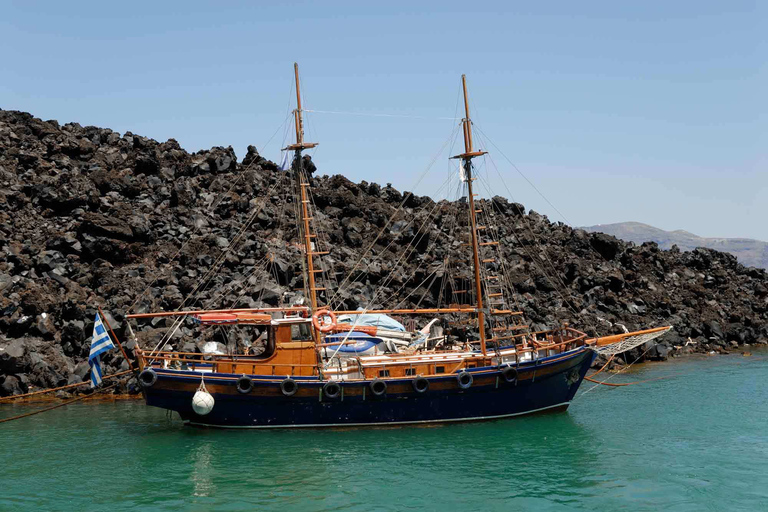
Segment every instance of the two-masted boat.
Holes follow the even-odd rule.
[[[141,371],[138,378],[148,405],[175,411],[190,425],[243,428],[361,426],[485,420],[567,409],[599,350],[630,349],[664,332],[667,327],[610,337],[588,339],[586,334],[566,325],[550,331],[532,332],[521,323],[522,313],[509,307],[503,291],[502,278],[484,251],[498,250],[498,242],[485,241],[478,219],[483,207],[473,189],[473,159],[486,153],[474,148],[465,77],[462,77],[465,115],[461,122],[465,150],[454,158],[459,160],[466,193],[468,240],[471,257],[470,301],[429,309],[333,310],[327,302],[322,304],[316,276],[323,271],[316,258],[322,257],[312,227],[312,205],[308,175],[303,169],[302,151],[317,145],[304,140],[303,117],[298,70],[295,65],[297,107],[294,112],[296,142],[284,148],[292,155],[292,170],[297,200],[298,230],[302,239],[305,304],[274,308],[178,311],[126,315],[133,319],[167,316],[176,319],[175,327],[190,316],[201,326],[250,326],[259,336],[259,350],[184,352],[162,350],[136,350]],[[461,324],[470,336],[458,341],[453,331],[437,324],[441,319],[444,325]],[[416,330],[412,322],[394,319],[425,318],[426,326]]]

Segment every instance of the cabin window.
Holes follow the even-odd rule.
[[[246,355],[253,356],[260,358],[266,358],[270,357],[274,354],[275,346],[275,331],[274,327],[267,327],[257,326],[255,332],[255,336],[249,347],[246,350]]]
[[[308,323],[298,323],[296,324],[291,324],[291,337],[292,341],[296,341],[311,340],[311,335],[310,328]]]
[[[438,374],[445,373],[445,367],[443,366],[436,366],[435,369],[435,373]]]
[[[380,370],[378,373],[379,377],[389,377],[390,375],[390,370]]]
[[[416,375],[416,370],[413,368],[406,368],[405,371],[405,376],[412,376]]]
[[[468,363],[467,368],[474,368],[477,366],[474,364],[469,364]]]

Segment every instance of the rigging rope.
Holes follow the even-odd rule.
[[[522,224],[527,230],[534,242],[541,250],[542,259],[547,263],[552,271],[551,275],[547,270],[538,264],[536,259],[524,244],[520,244],[533,263],[551,283],[555,291],[560,297],[563,302],[579,319],[584,317],[581,311],[577,310],[575,302],[565,297],[559,287],[562,287],[570,297],[572,293],[560,277],[559,273],[549,257],[544,246],[540,243],[531,226],[531,220],[526,216],[524,211],[520,210],[519,212],[522,219]],[[489,159],[511,199],[514,201],[514,197],[504,181],[498,168],[492,158]],[[586,323],[591,325],[597,337],[598,328],[597,322],[589,317],[586,317]],[[490,193],[490,184],[484,180],[483,176],[479,176],[480,179],[487,191]],[[510,226],[518,240],[521,240],[513,223]]]
[[[410,256],[427,233],[422,231],[427,224],[432,218],[434,211],[441,205],[435,202],[433,207],[426,216],[424,220],[414,235],[413,239],[392,266],[389,273],[380,283],[374,295],[368,303],[373,304],[374,300],[378,295],[394,278],[394,273],[400,265],[402,261]],[[420,267],[417,266],[409,277],[417,272]],[[395,237],[387,247],[396,241],[400,237]],[[441,190],[449,181],[447,180],[440,189]],[[432,242],[433,246],[437,239]],[[382,255],[386,249],[379,254]],[[405,283],[407,283],[408,278],[406,278]]]
[[[253,160],[238,176],[238,177],[226,193],[219,196],[219,200],[209,207],[212,214],[215,213],[215,210],[224,198],[230,194],[248,170],[250,169],[254,162]],[[194,237],[201,228],[201,225],[196,227],[190,234],[186,241],[185,240],[176,252],[169,260],[167,264],[168,265],[178,257],[184,249],[194,238]],[[133,310],[136,305],[146,293],[160,278],[165,273],[161,272],[152,281],[136,298],[126,311],[129,312]],[[274,137],[278,132],[287,122],[289,116],[286,116],[282,123],[269,139],[266,144],[269,144]]]
[[[375,245],[400,211],[413,194],[412,192],[407,192],[398,206],[384,225],[379,231],[376,237],[362,254],[355,264],[352,269],[342,281],[334,294],[328,299],[328,304],[331,305],[341,291],[344,286],[351,278],[367,254],[371,252]],[[457,125],[454,130],[424,171],[422,173],[411,189],[416,189],[427,175],[439,157],[451,141],[458,130]],[[372,263],[378,260],[383,251],[373,259]],[[406,226],[410,225],[412,219]]]
[[[571,224],[566,218],[549,200],[517,167],[489,137],[484,133],[482,129],[473,122],[473,124],[477,130],[482,135],[483,139],[490,143],[498,152],[520,175],[559,215],[565,220],[567,224]]]
[[[192,304],[197,299],[193,297],[199,290],[201,285],[206,284],[200,291],[204,292],[210,283],[210,279],[216,274],[223,263],[226,257],[240,242],[240,240],[253,222],[266,205],[268,199],[265,198],[258,207],[254,207],[251,213],[235,236],[222,251],[218,258],[214,262],[212,266],[197,286],[193,289],[188,298],[182,304],[177,311],[184,307],[189,298],[193,299]],[[278,178],[267,193],[267,197],[271,199],[272,193],[282,181],[284,174],[279,174]]]
[[[211,279],[218,270],[229,252],[239,243],[239,240],[264,207],[271,196],[273,191],[282,180],[284,175],[281,172],[265,198],[258,207],[254,207],[252,213],[235,236],[222,251],[222,252],[209,270],[178,308],[175,312],[181,312],[189,300],[193,298],[192,303],[197,299],[195,295],[203,284],[206,284],[202,291],[206,290]],[[186,317],[182,315],[174,323],[170,336],[164,335],[158,344],[150,353],[151,354],[157,351],[165,345],[182,324]]]
[[[572,225],[562,212],[559,211],[549,200],[503,152],[478,126],[475,126],[480,133],[484,141],[490,143],[502,156],[529,184],[563,219],[568,225]],[[510,198],[514,201],[514,198],[509,190],[492,158],[490,158],[491,162],[495,169]],[[639,295],[640,293],[631,283],[625,280],[625,284],[635,293]],[[590,244],[588,244],[590,249],[599,255],[602,260],[606,259]],[[598,323],[593,321],[593,326],[596,336],[598,331]],[[559,274],[555,270],[555,274],[559,279]],[[579,312],[577,316],[582,316]]]
[[[555,268],[532,229],[527,223],[527,218],[524,212],[520,211],[524,227],[527,228],[533,240],[542,250],[542,255],[553,271],[554,279],[546,269],[537,262],[537,259],[531,252],[525,244],[520,243],[520,246],[529,258],[534,266],[549,280],[557,294],[563,302],[577,317],[583,316],[576,308],[574,303],[565,297],[559,288],[555,279],[559,280],[559,285],[565,290],[569,290],[559,277]],[[513,231],[516,239],[521,242],[521,238],[513,223],[508,224]],[[482,176],[477,176],[484,187],[490,192],[489,184],[484,180]]]
[[[582,396],[587,394],[592,391],[596,388],[601,385],[606,385],[607,381],[622,373],[627,370],[633,365],[647,354],[647,352],[651,350],[653,346],[648,348],[641,354],[631,363],[618,371],[603,381],[602,382],[598,382],[591,388],[583,392]]]
[[[230,187],[226,194],[221,194],[219,199],[210,209],[211,213],[215,214],[216,207],[223,201],[224,197],[229,196],[239,182],[245,174],[253,165],[256,160],[252,160],[246,168],[239,173],[238,177]],[[237,238],[247,227],[253,220],[254,215],[246,223],[246,225],[227,246],[214,264],[214,268],[218,270],[217,262],[231,250]],[[190,236],[181,246],[169,261],[168,265],[178,257],[200,228],[202,226],[197,226]],[[183,302],[178,311],[182,309],[186,303],[197,291],[205,280],[210,278],[211,273],[209,272],[204,277],[196,286]],[[129,312],[133,309],[144,294],[155,284],[162,274],[156,276],[153,280],[137,298],[128,309]],[[286,125],[290,115],[290,110],[289,110],[280,126],[274,132],[265,145],[268,145],[277,134],[282,127]],[[171,338],[164,335],[158,344],[151,352],[152,353],[165,345]],[[183,315],[182,317],[175,321],[170,332],[174,333],[181,325],[185,318]],[[282,174],[275,182],[266,197],[271,197],[271,191],[282,181]],[[288,109],[290,109],[290,93],[293,91],[293,83],[289,91]],[[266,198],[262,203],[261,208],[266,205]],[[207,284],[203,290],[207,289]]]
[[[372,117],[399,118],[419,119],[430,120],[448,120],[455,121],[460,118],[452,117],[432,117],[412,115],[377,113],[371,113],[348,111],[333,111],[309,109],[303,109],[303,112],[326,114],[349,115],[355,116]]]
[[[329,235],[322,229],[319,220],[319,210],[316,204],[315,199],[310,186],[306,188],[306,193],[310,202],[307,207],[310,212],[310,223],[315,235],[315,249],[318,252],[324,252],[325,247],[329,253],[332,246]],[[338,290],[339,286],[338,278],[331,268],[321,260],[318,265],[320,271],[320,277],[325,288],[324,293],[326,298],[328,298],[330,290]],[[309,175],[305,172],[304,179],[307,184],[311,183]]]
[[[608,359],[606,363],[598,370],[590,375],[590,377],[594,377],[594,376],[599,374],[606,369],[611,362],[614,358],[616,354],[612,354]]]

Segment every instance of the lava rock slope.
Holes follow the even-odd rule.
[[[303,286],[300,248],[292,218],[294,205],[290,175],[259,155],[252,145],[241,163],[230,146],[189,154],[173,138],[163,143],[128,132],[40,120],[25,112],[0,111],[0,396],[88,380],[87,358],[96,304],[104,308],[112,325],[130,351],[136,345],[127,340],[125,314],[183,307],[225,308],[288,304],[298,299]],[[654,242],[637,246],[606,235],[572,228],[499,197],[482,201],[481,208],[491,211],[514,301],[533,329],[551,327],[566,322],[589,333],[606,334],[663,325],[675,327],[644,355],[653,358],[694,351],[716,351],[768,341],[768,277],[763,269],[743,267],[732,255],[707,249],[663,251]],[[304,167],[309,173],[321,248],[331,253],[322,259],[331,285],[345,283],[332,301],[341,308],[444,305],[460,283],[471,279],[469,265],[456,272],[456,261],[470,261],[465,237],[455,227],[466,218],[466,201],[438,202],[367,182],[356,184],[341,176],[315,176],[315,164],[305,155]],[[136,324],[138,341],[144,347],[154,346],[170,326],[170,320],[158,318]],[[194,328],[186,323],[171,339],[169,347],[187,351],[199,349],[189,338]],[[103,356],[106,375],[128,368],[116,350]]]

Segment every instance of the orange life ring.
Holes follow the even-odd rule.
[[[332,331],[336,327],[337,323],[337,317],[331,310],[327,309],[322,309],[315,312],[312,316],[312,323],[315,328],[321,332],[325,333]],[[330,324],[320,324],[320,317],[324,316],[328,316],[332,319]]]

